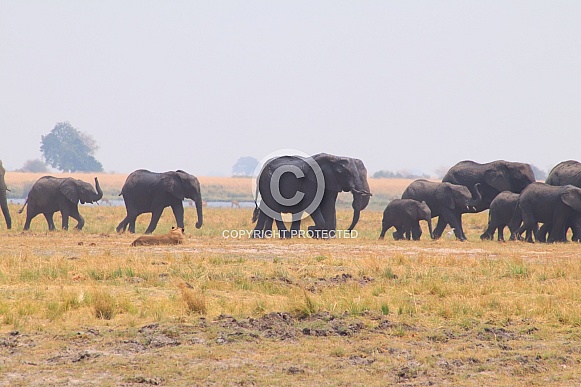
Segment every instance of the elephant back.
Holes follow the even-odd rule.
[[[578,161],[572,160],[568,160],[560,163],[555,166],[550,172],[545,182],[547,184],[555,186],[561,186],[569,184],[581,188],[581,165]]]

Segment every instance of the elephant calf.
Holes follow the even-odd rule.
[[[504,242],[504,229],[507,225],[511,233],[509,240],[516,240],[516,235],[515,233],[520,226],[522,221],[522,217],[520,207],[518,206],[518,202],[520,195],[509,191],[504,191],[497,195],[490,205],[488,222],[488,226],[484,233],[480,236],[481,240],[493,240],[495,231],[498,231],[498,241]]]
[[[438,225],[433,233],[433,239],[437,239],[441,237],[443,231],[447,224],[451,226],[458,240],[462,241],[467,240],[462,227],[462,214],[469,211],[474,204],[471,193],[468,188],[462,185],[453,184],[445,182],[440,183],[428,181],[424,179],[419,179],[411,183],[404,191],[402,195],[402,199],[413,199],[420,202],[424,201],[430,209],[432,218],[438,216]]]
[[[415,240],[419,240],[422,232],[419,223],[420,220],[425,220],[428,225],[430,236],[433,237],[431,219],[432,215],[430,209],[425,202],[421,202],[411,199],[395,199],[389,203],[383,213],[382,226],[382,230],[379,239],[383,239],[388,229],[392,227],[396,227],[396,231],[392,234],[395,240],[399,240],[405,238],[410,241],[410,236]]]
[[[85,222],[78,209],[78,204],[93,203],[101,200],[103,193],[101,189],[97,178],[95,176],[95,191],[90,184],[74,178],[58,178],[50,176],[44,176],[37,180],[31,189],[24,205],[19,213],[23,212],[25,207],[28,205],[25,223],[24,230],[28,230],[33,218],[42,213],[47,221],[49,230],[55,230],[55,225],[53,219],[54,212],[60,211],[62,218],[62,228],[67,231],[68,227],[69,217],[71,217],[78,222],[75,228],[79,230],[83,228]]]

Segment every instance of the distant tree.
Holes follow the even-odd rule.
[[[237,162],[233,165],[232,170],[232,176],[241,176],[248,177],[252,175],[259,163],[257,159],[248,156],[239,158]]]
[[[373,173],[373,178],[383,178],[406,179],[415,179],[422,178],[427,179],[430,177],[425,174],[415,174],[412,172],[405,170],[400,170],[396,172],[389,171],[385,170],[381,170]]]
[[[547,175],[546,171],[542,170],[533,164],[531,164],[531,169],[532,169],[536,180],[540,180],[542,181],[546,180],[547,176]]]
[[[434,171],[435,172],[435,176],[439,179],[442,179],[446,174],[450,168],[449,167],[441,166]]]
[[[19,172],[25,172],[40,173],[49,172],[45,163],[39,159],[35,159],[33,160],[28,160],[24,163],[23,167],[17,170]]]
[[[81,132],[73,127],[67,122],[59,122],[49,134],[41,137],[41,147],[40,149],[47,164],[62,171],[69,172],[103,172],[102,164],[93,157],[94,152],[98,149],[96,142],[88,134]]]

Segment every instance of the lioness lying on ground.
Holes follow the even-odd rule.
[[[172,227],[172,230],[167,234],[159,236],[147,235],[140,236],[136,240],[131,243],[131,246],[156,245],[174,244],[178,244],[183,243],[184,237],[183,228]]]

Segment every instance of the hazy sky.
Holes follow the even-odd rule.
[[[482,163],[498,159],[529,162],[545,170],[565,159],[581,159],[581,1],[165,1],[116,1],[0,0],[0,157],[8,170],[20,168],[26,160],[40,158],[40,139],[62,121],[69,121],[74,127],[91,135],[100,147],[95,155],[107,171],[128,172],[140,168],[162,171],[181,168],[195,175],[229,175],[232,166],[240,156],[262,157],[281,148],[293,148],[312,154],[320,152],[362,158],[370,174],[378,170],[418,170],[429,173],[468,158]]]

